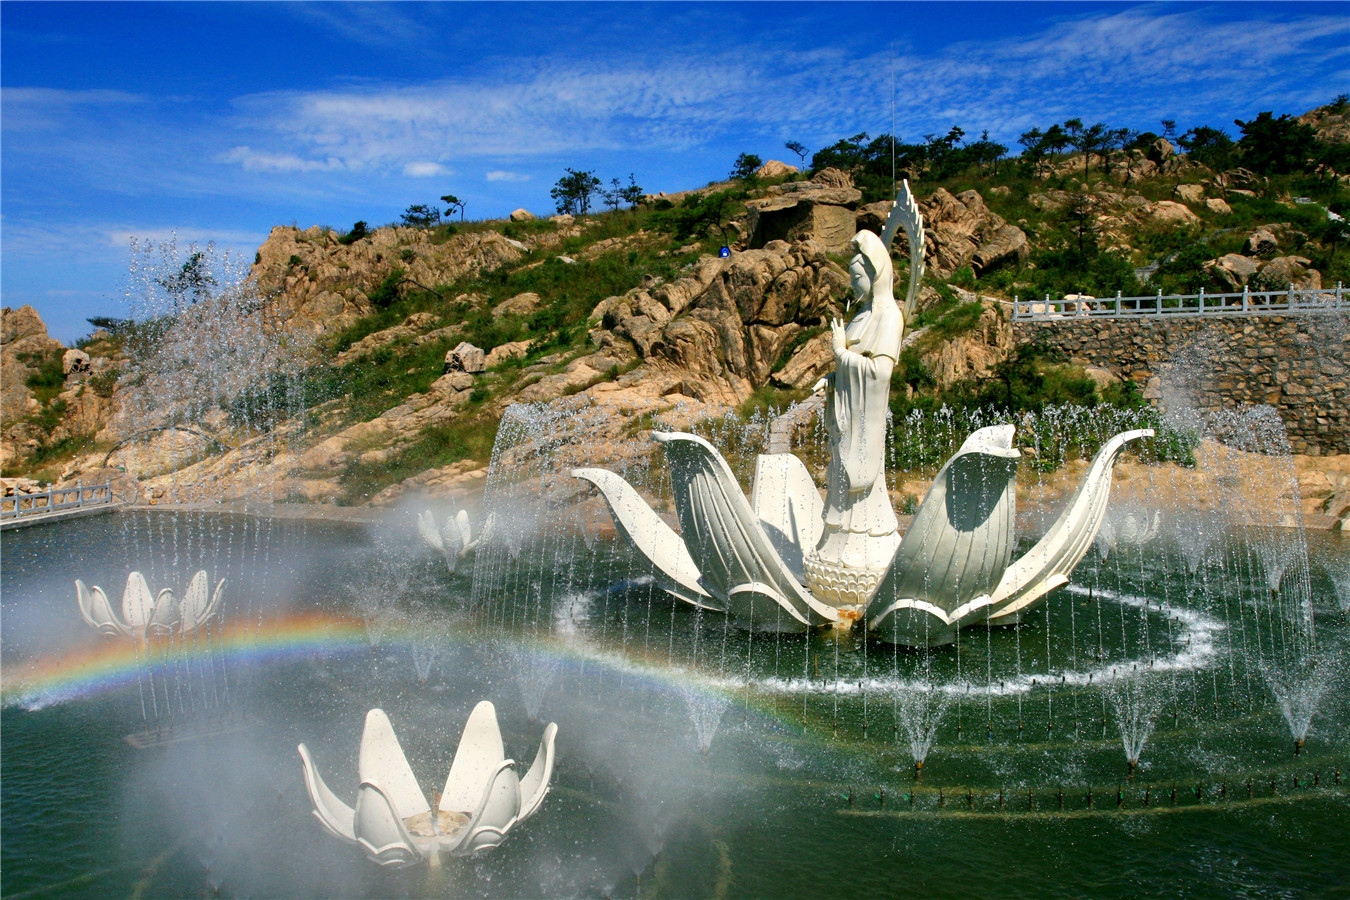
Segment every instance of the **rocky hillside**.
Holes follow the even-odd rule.
[[[215,499],[265,487],[272,496],[312,502],[388,503],[409,490],[469,490],[482,476],[499,414],[510,404],[582,394],[613,409],[618,427],[677,406],[687,414],[797,398],[830,366],[827,323],[847,301],[847,242],[857,228],[881,228],[887,204],[865,203],[849,172],[826,167],[808,177],[772,162],[757,177],[651,198],[637,209],[540,219],[521,209],[509,219],[427,229],[389,226],[365,233],[277,227],[258,251],[246,302],[230,308],[235,338],[205,325],[227,318],[223,308],[202,304],[192,316],[100,332],[70,351],[50,339],[32,309],[3,311],[3,454],[5,473],[57,480],[120,464],[140,477],[147,497]],[[1046,159],[1036,167],[976,168],[942,182],[914,182],[928,226],[922,308],[896,377],[895,394],[908,404],[970,390],[1017,353],[1001,302],[1019,296],[1314,286],[1347,278],[1346,177],[1329,171],[1295,177],[1206,168],[1161,139],[1145,149]],[[1344,112],[1324,111],[1315,120],[1328,135],[1344,132]],[[184,358],[213,359],[190,381],[179,376]],[[908,279],[904,246],[897,248],[897,283]]]

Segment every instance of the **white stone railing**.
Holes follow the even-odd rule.
[[[1087,298],[1070,295],[1062,299],[1023,300],[1014,298],[1012,321],[1056,321],[1095,318],[1198,317],[1244,315],[1256,316],[1338,311],[1350,312],[1350,299],[1339,282],[1334,289],[1295,289],[1261,292],[1245,290],[1239,293],[1179,295],[1165,295],[1160,291],[1154,296]]]
[[[51,489],[43,492],[21,493],[0,497],[0,521],[44,515],[59,511],[109,505],[113,502],[112,485],[110,480],[102,484],[85,486],[79,481],[75,487]]]

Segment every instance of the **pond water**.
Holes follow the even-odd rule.
[[[1175,538],[1134,554],[1089,555],[1070,585],[1017,628],[965,631],[955,646],[921,653],[850,637],[752,634],[662,595],[622,546],[582,535],[486,553],[454,573],[418,543],[411,514],[378,527],[150,510],[8,532],[0,571],[4,790],[0,875],[5,896],[873,897],[913,892],[935,897],[1350,896],[1350,709],[1345,692],[1350,624],[1317,566],[1307,568],[1317,652],[1301,655],[1279,604],[1267,605],[1258,573],[1241,563],[1261,554],[1235,545],[1191,571]],[[334,792],[351,803],[362,720],[372,706],[386,710],[427,795],[440,786],[468,711],[482,698],[496,703],[508,754],[528,767],[546,721],[558,722],[558,770],[542,810],[487,856],[404,870],[383,870],[325,832],[311,814],[295,745],[305,742]],[[142,653],[130,642],[98,635],[79,618],[73,580],[102,585],[117,606],[129,570],[180,593],[198,568],[227,581],[221,623]],[[1304,748],[1296,755],[1286,708],[1312,710]],[[1350,555],[1344,539],[1310,546],[1311,557]]]

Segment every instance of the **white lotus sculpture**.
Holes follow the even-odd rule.
[[[181,600],[176,597],[172,589],[164,587],[157,596],[153,595],[143,575],[138,570],[129,573],[122,600],[122,614],[119,618],[103,589],[96,585],[89,589],[81,580],[76,579],[77,599],[82,618],[92,627],[104,634],[131,638],[142,643],[151,637],[190,633],[214,617],[219,611],[224,580],[218,582],[213,592],[209,591],[208,575],[200,569],[193,577]]]
[[[490,513],[485,521],[482,533],[475,540],[468,512],[462,509],[438,524],[432,511],[428,510],[418,515],[418,530],[424,542],[433,550],[443,555],[450,575],[454,573],[460,560],[476,549],[482,542],[490,537],[494,518]]]
[[[466,724],[438,804],[434,810],[419,787],[386,714],[380,708],[368,711],[357,762],[359,785],[355,806],[348,806],[331,791],[319,775],[309,750],[302,742],[298,748],[315,817],[331,834],[362,847],[370,858],[383,865],[404,866],[426,861],[438,865],[440,852],[464,857],[497,846],[512,828],[538,811],[549,788],[555,761],[556,724],[550,723],[545,730],[533,763],[523,778],[517,776],[514,760],[506,758],[493,703],[484,700],[475,706]]]
[[[792,454],[759,455],[751,497],[747,499],[719,451],[693,434],[652,432],[669,459],[678,534],[618,474],[597,468],[573,469],[572,476],[594,483],[604,497],[620,533],[653,564],[657,584],[672,595],[700,607],[724,612],[751,629],[798,630],[825,625],[848,627],[860,618],[883,640],[926,647],[949,642],[964,625],[1015,623],[1029,606],[1063,584],[1093,542],[1107,509],[1113,464],[1127,442],[1153,434],[1149,429],[1117,434],[1101,448],[1064,512],[1029,553],[1010,565],[1016,543],[1014,479],[1020,452],[1013,448],[1013,425],[976,430],[940,471],[903,539],[888,494],[884,466],[889,387],[907,316],[912,315],[923,268],[923,222],[906,182],[894,204],[881,238],[867,230],[856,234],[849,276],[859,311],[849,324],[832,322],[836,370],[816,386],[826,391],[825,420],[831,446],[825,497],[821,496],[804,464]],[[903,310],[894,298],[889,242],[903,226],[911,248],[909,287]]]
[[[1155,509],[1151,511],[1137,508],[1125,508],[1111,511],[1102,524],[1095,541],[1100,557],[1105,561],[1111,552],[1119,546],[1139,546],[1151,542],[1160,532],[1162,515],[1160,510]]]

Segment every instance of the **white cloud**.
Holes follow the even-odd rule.
[[[530,180],[530,176],[523,173],[500,170],[493,170],[485,173],[485,177],[488,182],[524,182]]]
[[[422,178],[439,176],[449,174],[449,170],[437,162],[411,162],[403,166],[403,174],[409,177]]]
[[[859,53],[842,44],[801,52],[770,40],[700,53],[610,54],[602,58],[550,57],[502,58],[483,64],[472,75],[415,85],[350,87],[249,95],[235,101],[244,123],[279,142],[278,157],[292,162],[315,156],[357,170],[403,171],[411,176],[427,157],[532,157],[645,148],[670,154],[724,140],[730,135],[776,133],[810,142],[864,130],[877,134],[890,128],[888,50]],[[951,44],[935,52],[913,51],[895,58],[898,130],[910,142],[957,124],[1007,140],[1029,127],[1072,116],[1143,125],[1156,116],[1186,118],[1185,109],[1159,109],[1163,97],[1179,98],[1198,115],[1216,107],[1236,111],[1302,102],[1313,89],[1287,60],[1345,56],[1335,39],[1347,30],[1339,16],[1266,17],[1258,22],[1221,17],[1211,7],[1133,7],[1058,18],[1032,36]],[[504,170],[492,170],[487,180],[509,180]]]
[[[253,150],[250,146],[237,146],[217,157],[219,161],[239,165],[246,171],[279,173],[294,172],[329,171],[343,168],[343,162],[333,156],[323,160],[305,159],[293,153],[271,153]]]
[[[5,131],[18,132],[29,132],[67,128],[73,118],[86,116],[92,111],[109,108],[142,105],[149,103],[149,98],[144,95],[113,89],[70,90],[49,88],[6,87],[0,90],[0,103],[3,107],[2,123]]]

